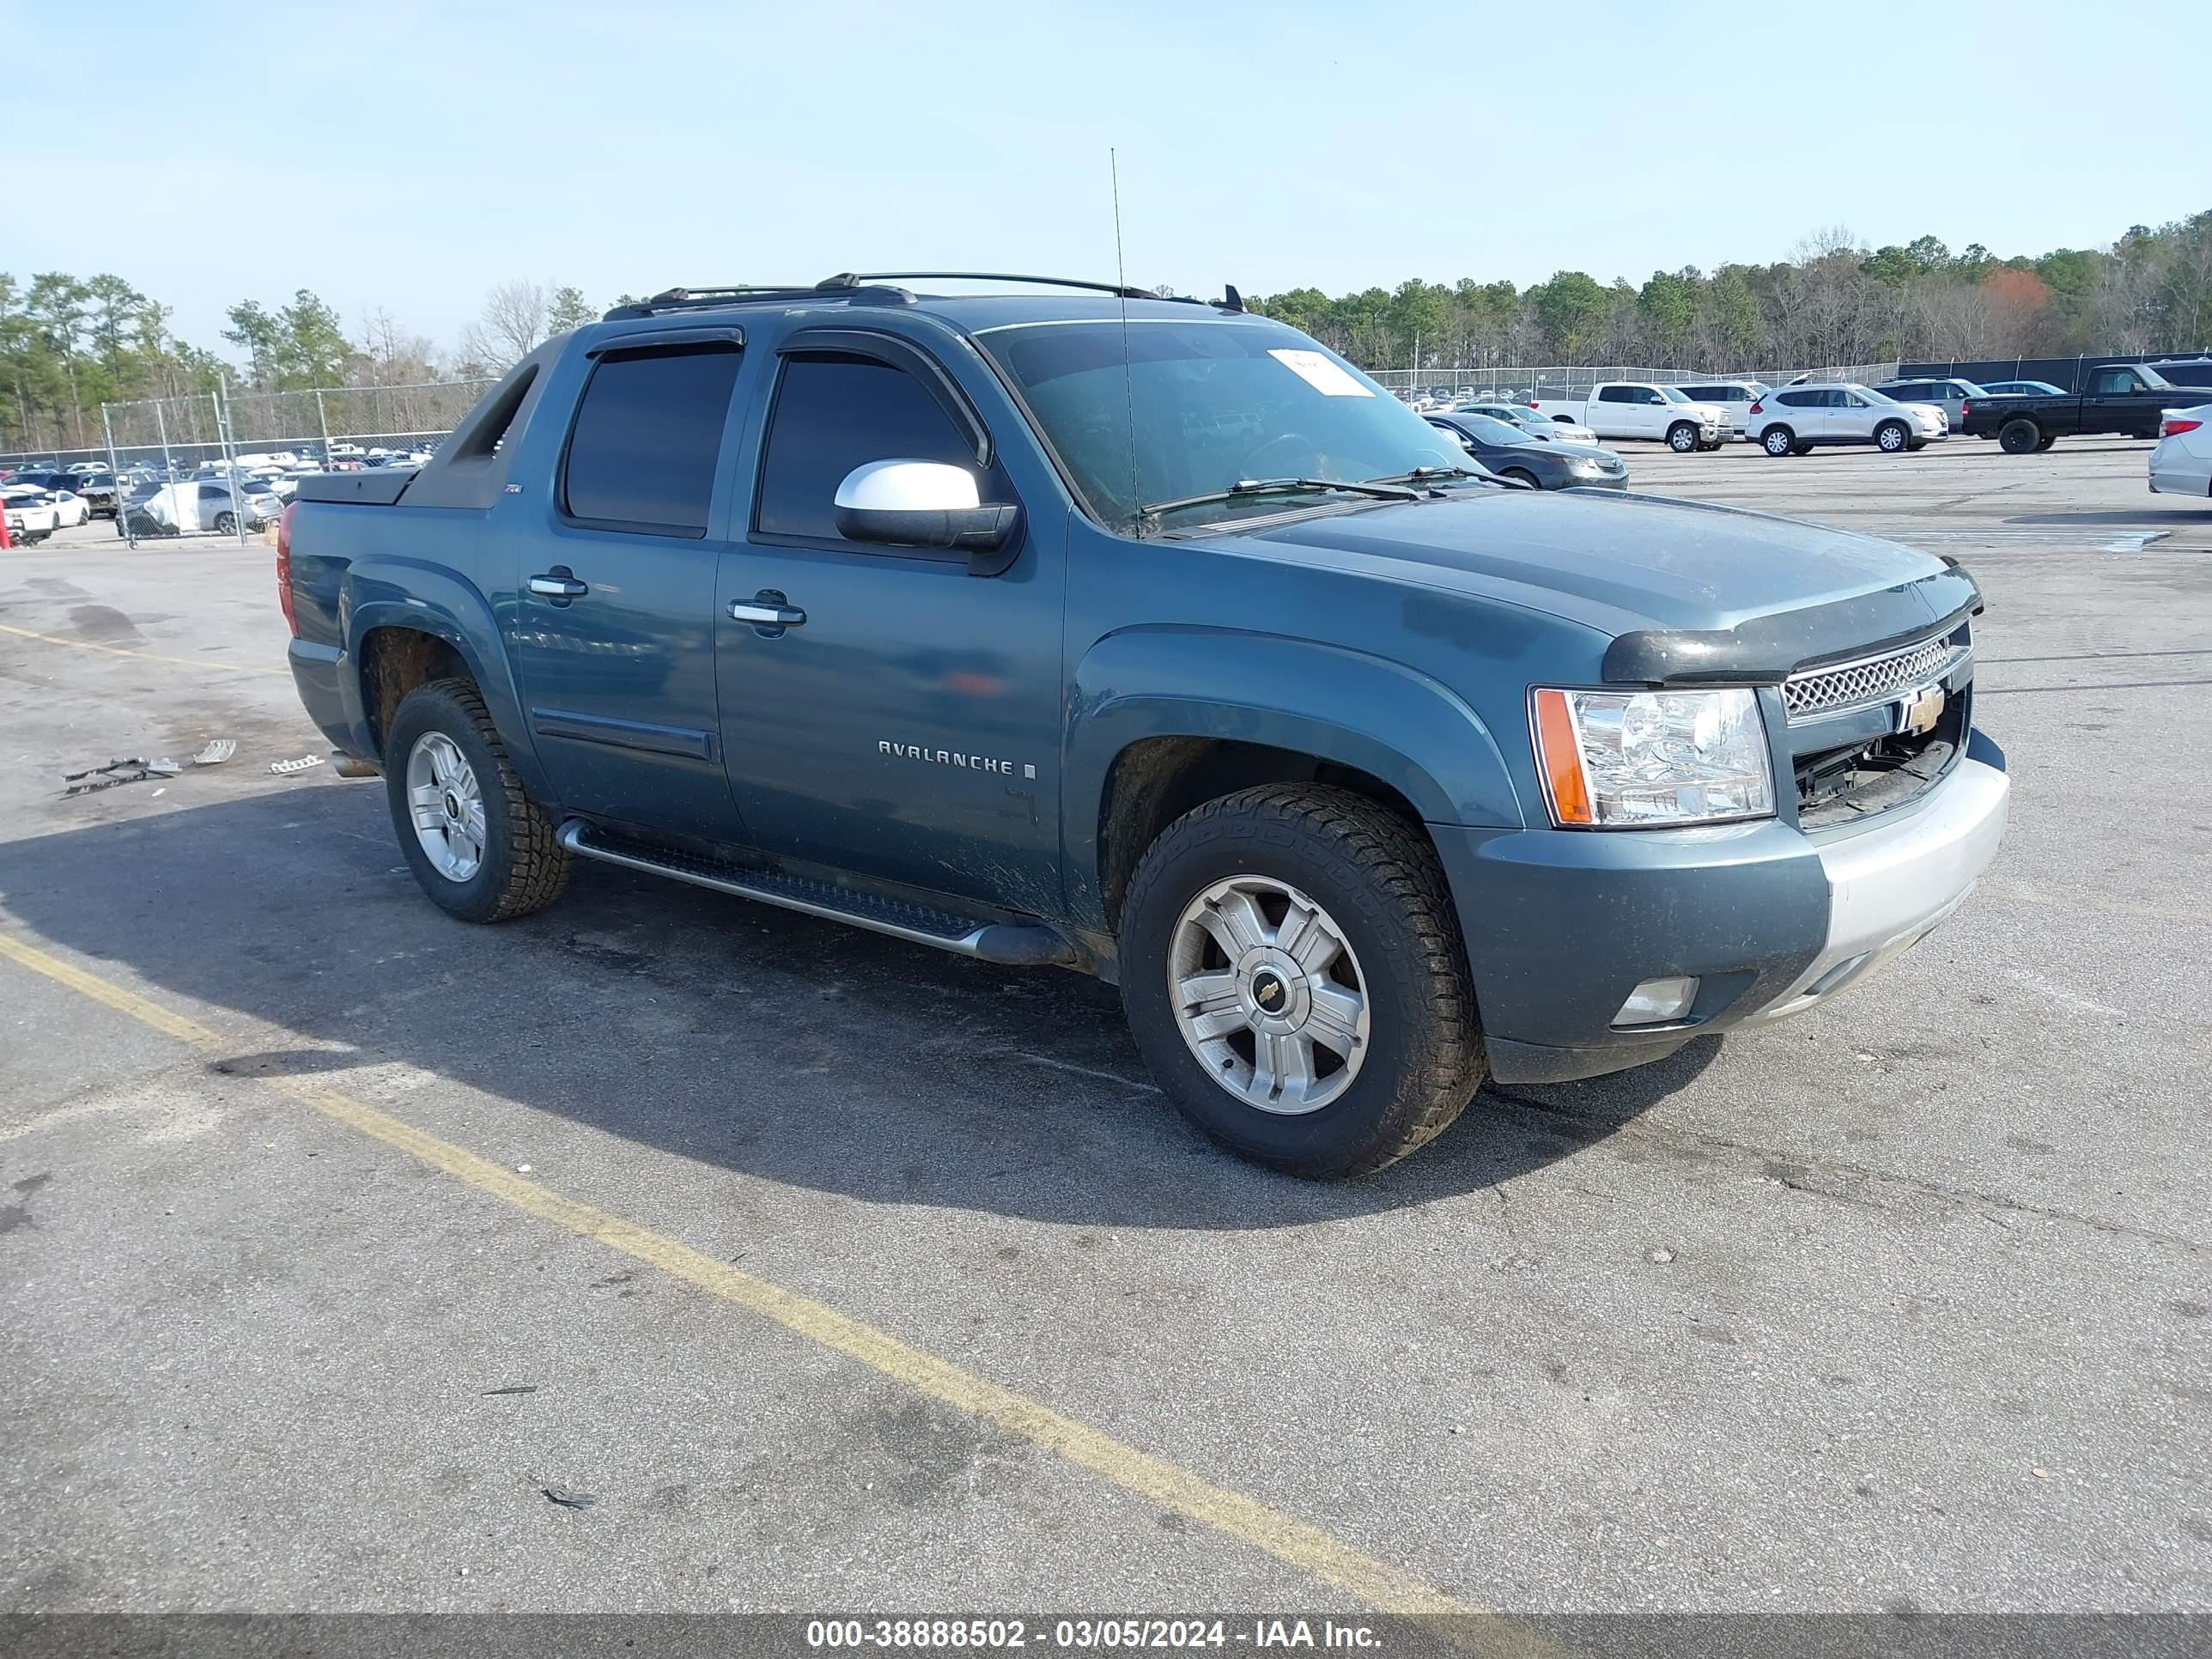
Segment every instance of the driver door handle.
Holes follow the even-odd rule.
[[[532,593],[544,597],[562,599],[572,599],[586,596],[590,592],[587,584],[563,572],[557,574],[534,575],[528,580],[527,586]]]
[[[732,601],[728,607],[728,616],[735,621],[773,627],[796,627],[805,624],[806,615],[804,610],[792,605],[751,602]]]

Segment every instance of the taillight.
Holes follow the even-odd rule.
[[[1755,400],[1749,405],[1748,415],[1757,415],[1763,412],[1763,404]]]
[[[279,518],[276,544],[276,572],[281,609],[291,635],[296,639],[299,635],[293,594],[290,535],[293,515],[297,503],[286,504]]]
[[[1960,413],[1960,418],[1962,424],[1971,413],[1971,400],[1962,400]]]
[[[2162,437],[2172,437],[2199,429],[2204,424],[2201,420],[2185,418],[2172,418],[2163,422],[2160,430]]]

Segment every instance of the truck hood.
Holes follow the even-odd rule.
[[[1978,598],[1971,580],[1933,556],[1888,541],[1741,510],[1629,494],[1483,489],[1435,500],[1295,520],[1215,541],[1220,550],[1337,569],[1513,604],[1563,617],[1612,635],[1732,634],[1761,641],[1781,669],[1929,629]],[[1803,629],[1755,624],[1796,613],[1817,613],[1820,623]]]

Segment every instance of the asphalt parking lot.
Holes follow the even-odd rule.
[[[0,1610],[2212,1610],[2212,1285],[2203,1178],[2211,1163],[2212,507],[2145,493],[2145,444],[2070,441],[2030,458],[1960,439],[1916,455],[1628,453],[1636,487],[1811,518],[1958,556],[1984,584],[1979,718],[2010,757],[2016,796],[2002,858],[1962,915],[1887,973],[1798,1020],[1594,1083],[1485,1091],[1444,1139],[1374,1180],[1316,1187],[1237,1164],[1191,1134],[1144,1078],[1110,989],[1068,974],[1005,970],[596,866],[544,915],[497,929],[453,923],[422,900],[396,853],[380,785],[268,768],[324,749],[294,696],[265,545],[121,544],[104,524],[0,556]],[[185,756],[216,737],[239,744],[224,765],[68,797],[62,774],[127,756]]]

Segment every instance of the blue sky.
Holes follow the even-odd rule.
[[[294,5],[103,4],[95,31],[70,5],[0,3],[0,173],[64,182],[38,212],[0,215],[0,270],[113,270],[175,307],[179,332],[213,346],[228,304],[313,288],[357,328],[365,307],[450,343],[493,284],[515,276],[580,285],[594,301],[681,282],[812,280],[842,269],[956,266],[1110,276],[1115,264],[1107,150],[1119,149],[1128,276],[1208,293],[1316,285],[1332,292],[1419,276],[1537,281],[1564,267],[1640,282],[1656,268],[1779,258],[1814,228],[1841,223],[1876,245],[1928,233],[2007,253],[2090,244],[2212,205],[2212,143],[2175,139],[2188,98],[2169,68],[2212,59],[2212,6],[1699,3],[1390,6],[1275,3],[774,4]],[[94,37],[128,42],[120,70],[100,67]],[[2025,147],[1994,137],[2010,114],[2035,137]]]

